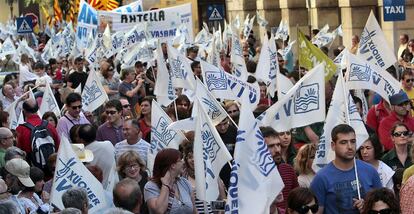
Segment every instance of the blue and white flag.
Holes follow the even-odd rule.
[[[62,115],[58,105],[51,88],[49,84],[47,82],[43,96],[42,102],[39,108],[39,112],[41,116],[45,113],[49,111],[53,112],[56,116]]]
[[[207,114],[203,109],[199,103],[198,106],[198,113],[196,119],[196,124],[194,142],[194,161],[195,169],[196,191],[197,198],[204,201],[213,201],[217,200],[219,193],[218,180],[220,171],[225,164],[232,159],[231,155],[227,149],[215,127]],[[199,102],[196,98],[195,102]]]
[[[232,29],[231,49],[230,56],[231,54],[230,62],[232,63],[233,67],[233,74],[240,79],[244,81],[246,81],[248,76],[247,73],[247,69],[245,61],[243,54],[242,47],[238,33],[237,29]]]
[[[282,39],[283,41],[287,40],[287,39],[289,35],[289,27],[286,21],[285,20],[281,20],[278,28],[275,35],[275,39]]]
[[[154,93],[156,96],[159,103],[164,106],[167,106],[176,99],[175,89],[173,87],[172,78],[170,74],[169,76],[169,71],[167,68],[166,63],[164,59],[162,50],[161,45],[161,43],[159,43],[157,49],[157,57],[156,57],[158,69],[157,73],[157,77],[155,82]]]
[[[5,56],[15,54],[16,52],[16,50],[15,46],[10,38],[11,37],[7,37],[7,38],[2,44],[0,51],[0,59],[4,58]]]
[[[78,17],[77,21],[76,36],[76,44],[78,45],[78,49],[82,51],[86,48],[87,48],[88,39],[89,35],[96,36],[97,29],[98,25],[98,20],[97,11],[92,7],[84,0],[80,0]]]
[[[277,89],[276,87],[277,83],[276,76],[279,70],[279,66],[278,61],[276,44],[273,35],[271,37],[269,42],[268,38],[266,33],[261,41],[263,41],[260,55],[255,74],[257,79],[263,81],[267,86],[267,93],[273,98]]]
[[[357,55],[369,62],[371,64],[376,65],[384,69],[385,69],[393,65],[397,60],[394,54],[394,51],[390,48],[388,43],[383,32],[376,19],[372,11],[371,12],[365,26],[362,32],[360,39],[359,47]]]
[[[95,177],[85,166],[79,159],[66,137],[62,136],[60,146],[57,157],[55,173],[54,174],[50,200],[51,204],[62,210],[65,208],[62,202],[62,195],[69,189],[75,187],[83,188],[88,194],[89,204],[88,203],[89,213],[101,213],[105,208],[109,208],[109,202],[107,202],[104,190],[102,185]]]
[[[17,115],[16,109],[18,105],[19,101],[19,99],[16,99],[15,101],[8,106],[5,110],[5,111],[9,113],[9,117],[8,118],[10,125],[9,129],[14,130],[16,129],[19,124],[19,119]]]
[[[248,38],[248,37],[250,33],[253,28],[253,25],[255,17],[254,15],[252,18],[249,18],[249,14],[248,13],[244,22],[244,26],[243,31],[244,38]]]
[[[178,149],[179,145],[186,139],[182,132],[173,130],[166,128],[173,122],[170,118],[161,107],[154,99],[152,103],[151,118],[151,146],[148,152],[148,158],[147,167],[152,173],[155,158],[158,152],[163,149],[167,148],[171,148]]]
[[[251,110],[248,107],[246,102],[241,104],[240,118],[236,141],[234,156],[235,163],[237,164],[237,181],[238,199],[233,199],[229,190],[228,193],[232,199],[231,204],[237,203],[238,207],[238,213],[242,214],[245,213],[269,213],[270,206],[285,185],[279,173],[276,165],[270,153],[259,128],[259,124],[254,117]]]
[[[327,115],[323,130],[325,130],[320,138],[312,168],[316,171],[321,169],[335,158],[335,152],[331,148],[331,132],[333,128],[337,125],[342,124],[348,124],[352,126],[355,130],[356,134],[357,146],[357,150],[369,136],[366,129],[364,124],[355,105],[347,87],[346,86],[342,75],[338,75],[338,77],[335,88],[333,94],[332,99]]]
[[[193,90],[195,90],[196,84],[195,78],[190,65],[186,57],[180,53],[173,47],[170,45],[168,45],[168,57],[170,68],[170,74],[172,79],[173,87],[176,88],[183,88]]]
[[[288,45],[285,47],[283,48],[285,49],[279,49],[278,52],[279,53],[281,54],[284,59],[285,59],[288,53],[292,50],[293,44],[297,43],[296,42],[296,40],[292,40],[294,41],[290,41]]]
[[[215,126],[217,125],[228,116],[227,112],[211,93],[208,90],[204,84],[197,78],[197,82],[196,95],[197,99],[201,102],[198,102],[207,114],[212,121],[213,125]],[[197,111],[192,111],[195,112]]]
[[[292,87],[283,98],[274,104],[260,116],[258,118],[264,126],[271,126],[277,131],[285,131],[293,128],[305,126],[316,122],[325,121],[325,97],[324,64],[319,64],[310,71]]]
[[[141,12],[143,11],[142,0],[137,0],[131,3],[117,8],[112,10],[112,12],[119,12],[123,13],[130,12]]]
[[[81,108],[85,111],[93,112],[96,109],[109,100],[108,96],[101,83],[101,82],[96,73],[96,71],[91,70],[89,73],[86,83],[82,92],[82,101],[83,107]]]
[[[259,26],[264,27],[264,28],[268,25],[268,21],[263,17],[260,15],[259,11],[256,11],[257,22]]]
[[[399,92],[401,88],[401,83],[397,80],[389,73],[382,68],[371,63],[365,60],[360,56],[356,56],[347,52],[346,56],[347,60],[347,72],[345,76],[346,84],[349,89],[368,89],[373,91],[377,93],[385,100],[389,103],[389,97]]]

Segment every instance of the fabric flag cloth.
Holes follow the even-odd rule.
[[[259,11],[256,11],[257,22],[259,26],[264,27],[264,28],[268,25],[268,21],[263,17],[260,15]]]
[[[152,172],[155,158],[158,152],[163,149],[167,148],[171,148],[178,149],[179,145],[186,139],[182,132],[173,130],[166,128],[173,122],[170,118],[161,107],[154,99],[152,103],[151,118],[151,146],[148,152],[147,168]]]
[[[54,10],[54,14],[55,22],[61,22],[63,19],[63,14],[61,9],[59,5],[59,1],[58,0],[54,0],[53,8]]]
[[[8,119],[10,123],[10,130],[15,130],[19,124],[18,121],[19,118],[17,117],[16,110],[17,106],[19,102],[19,99],[17,99],[12,103],[10,104],[8,108],[5,109],[5,111],[9,113],[9,115]]]
[[[119,2],[116,0],[88,0],[88,3],[94,8],[98,10],[104,10],[106,11],[113,10],[119,7]]]
[[[324,54],[321,50],[306,39],[304,35],[301,31],[298,32],[299,52],[299,65],[309,70],[313,68],[317,65],[323,62],[326,64],[325,67],[325,81],[330,80],[332,76],[336,73],[337,68],[336,66],[330,58]]]
[[[274,104],[258,117],[262,125],[272,127],[277,131],[287,131],[293,128],[305,126],[316,122],[325,121],[325,82],[323,76],[324,68],[325,68],[324,64],[319,64],[296,83],[293,88],[291,88],[283,98]]]
[[[96,73],[96,71],[91,70],[89,73],[86,83],[82,92],[82,101],[83,107],[81,108],[85,111],[93,112],[96,109],[109,100],[108,96],[103,87]]]
[[[42,115],[47,112],[49,111],[53,112],[56,115],[61,115],[61,113],[59,107],[55,98],[52,90],[49,84],[47,82],[43,96],[42,102],[39,108],[40,115]]]
[[[14,44],[10,38],[11,37],[7,37],[7,38],[3,43],[0,50],[0,59],[4,58],[5,56],[15,54],[16,52],[16,48]]]
[[[199,103],[204,110],[212,121],[213,125],[215,126],[217,125],[228,116],[227,112],[211,93],[208,90],[204,84],[197,78],[197,81],[196,96],[200,102]]]
[[[154,93],[156,96],[159,103],[164,106],[167,106],[176,99],[175,90],[173,87],[172,78],[170,74],[163,56],[162,48],[161,47],[161,43],[159,43],[157,49],[157,57],[156,57],[158,69],[157,74],[156,83],[155,81]]]
[[[47,21],[48,26],[51,26],[52,22],[52,18],[49,14],[48,11],[43,7],[45,6],[41,6],[42,12],[45,17]]]
[[[389,97],[399,92],[401,88],[401,83],[397,80],[390,74],[382,68],[370,63],[359,56],[360,55],[356,56],[348,52],[346,55],[347,60],[347,64],[346,83],[349,89],[368,89],[373,91],[377,93],[384,99],[389,103]]]
[[[331,161],[335,158],[335,154],[331,147],[331,132],[333,128],[337,125],[342,124],[347,124],[351,125],[354,129],[356,133],[357,149],[362,145],[365,140],[369,138],[367,131],[361,117],[358,112],[355,104],[342,76],[343,75],[339,75],[333,94],[331,104],[328,111],[324,127],[323,129],[324,131],[320,139],[315,157],[312,168],[316,171],[321,169]]]
[[[122,13],[129,12],[141,12],[143,11],[142,0],[137,0],[131,3],[117,8],[111,11],[116,12],[124,12]]]
[[[251,84],[244,81],[216,67],[202,60],[200,61],[203,77],[204,82],[208,89],[216,98],[225,99],[240,100],[243,94],[246,93],[249,95],[250,106],[253,111],[255,109],[259,101],[260,96],[260,92],[258,84]]]
[[[228,200],[226,213],[233,213],[237,209],[239,214],[260,213],[269,213],[270,206],[284,187],[283,181],[279,173],[276,165],[270,153],[259,128],[259,124],[254,117],[246,102],[246,97],[241,106],[239,126],[237,134],[234,156],[234,160],[237,167],[237,175],[236,184],[231,184],[228,192],[230,200]],[[236,186],[238,197],[234,198],[231,191]],[[235,176],[232,173],[231,177]]]
[[[225,164],[232,159],[231,155],[224,144],[219,134],[206,113],[201,106],[201,104],[198,104],[195,133],[194,142],[194,161],[195,169],[196,191],[196,197],[204,201],[213,201],[217,200],[219,193],[218,180],[220,171]],[[199,102],[196,98],[195,102]]]
[[[288,92],[294,85],[292,81],[286,76],[280,73],[280,70],[278,69],[276,74],[276,78],[277,84],[276,83],[277,89],[277,95],[279,100],[281,100]]]
[[[69,142],[63,135],[57,157],[55,173],[54,174],[50,200],[51,204],[62,210],[65,208],[61,199],[64,192],[73,187],[79,187],[85,189],[88,194],[89,204],[89,213],[98,213],[104,209],[109,207],[109,203],[107,202],[104,190],[101,183],[92,174],[79,159]]]
[[[243,55],[242,46],[240,40],[239,35],[237,30],[233,28],[232,31],[232,35],[231,40],[232,42],[230,56],[231,54],[230,62],[232,63],[233,67],[233,74],[237,77],[244,81],[248,80],[247,79],[247,69]]]
[[[283,39],[281,40],[286,41],[289,35],[289,28],[287,22],[285,20],[281,20],[278,28],[277,29],[275,36],[276,39]]]
[[[196,86],[196,82],[190,65],[185,56],[181,54],[173,47],[169,45],[168,46],[168,58],[170,65],[170,73],[174,89],[175,88],[184,88],[192,90],[194,90]]]
[[[272,97],[274,97],[276,92],[276,87],[277,83],[276,76],[279,69],[276,44],[272,34],[269,42],[268,38],[266,33],[261,41],[263,41],[260,55],[255,74],[257,79],[261,80],[266,83],[267,87],[267,93]]]
[[[397,60],[394,54],[394,51],[390,48],[388,43],[383,32],[376,19],[372,11],[371,12],[365,26],[362,32],[360,39],[359,47],[357,55],[369,62],[370,64],[374,64],[384,69],[385,69],[393,65]]]

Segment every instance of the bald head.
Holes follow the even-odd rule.
[[[125,178],[115,185],[113,192],[114,202],[115,207],[119,207],[132,212],[136,213],[136,211],[139,211],[142,203],[142,195],[138,182],[134,180],[129,178]]]
[[[13,134],[10,130],[10,129],[3,127],[1,127],[0,130],[0,137],[1,139],[6,138],[12,136],[13,136]]]
[[[23,106],[23,110],[27,113],[35,114],[39,110],[36,100],[35,100],[31,98],[28,99],[24,101],[26,102],[24,102],[22,108]]]
[[[14,140],[14,136],[12,132],[8,128],[2,127],[0,129],[0,148],[5,149],[7,149],[13,146]]]

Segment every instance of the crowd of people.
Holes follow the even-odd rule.
[[[186,140],[182,142],[179,149],[163,149],[156,154],[152,169],[148,169],[148,155],[151,145],[151,113],[157,74],[157,64],[155,60],[146,62],[137,61],[133,68],[121,68],[120,62],[113,57],[102,59],[99,63],[99,80],[110,100],[93,112],[82,111],[82,95],[74,91],[80,86],[82,91],[90,72],[94,72],[83,57],[61,57],[44,62],[32,59],[27,54],[21,54],[20,64],[13,64],[8,56],[0,62],[4,68],[18,71],[6,75],[2,84],[0,118],[0,213],[88,213],[88,194],[84,189],[75,187],[67,190],[61,198],[65,209],[60,211],[50,203],[50,198],[60,142],[63,137],[68,139],[79,158],[105,189],[110,204],[105,213],[223,213],[230,181],[231,166],[225,165],[221,171],[218,183],[219,195],[216,201],[202,201],[195,194],[196,181],[193,151],[194,131],[185,132]],[[337,125],[331,132],[332,141],[331,146],[336,158],[317,173],[312,167],[324,122],[278,132],[271,127],[261,127],[261,133],[283,181],[285,187],[270,206],[270,212],[295,214],[314,213],[414,213],[411,203],[414,192],[414,151],[412,146],[414,125],[413,113],[414,89],[414,74],[412,70],[414,40],[409,40],[407,34],[400,37],[401,46],[398,51],[399,61],[396,69],[388,69],[402,84],[402,91],[390,97],[389,102],[372,92],[365,92],[370,110],[364,116],[361,98],[353,97],[370,136],[358,149],[356,145],[356,132],[351,126],[344,124]],[[277,96],[268,96],[266,84],[256,80],[254,76],[260,53],[260,44],[252,34],[242,41],[243,54],[249,76],[248,81],[260,85],[260,101],[253,113],[258,116],[277,101]],[[228,150],[233,155],[235,148],[241,104],[233,100],[220,100],[228,116],[215,127]],[[164,110],[173,121],[190,118],[193,106],[192,97],[180,89],[176,89],[177,98],[170,106],[164,106]],[[280,72],[295,83],[308,71],[297,64],[293,51],[277,53]],[[40,117],[38,113],[48,83],[63,114],[57,115],[53,112],[46,112]],[[202,80],[200,61],[202,54],[197,46],[190,46],[186,52],[193,74]],[[227,72],[232,73],[231,54],[223,51],[220,55],[220,66]],[[329,107],[335,82],[335,77],[326,83],[326,106]],[[49,37],[45,34],[38,34],[39,45],[34,48],[39,57]],[[10,114],[20,114],[21,109],[24,122],[12,129]],[[321,48],[328,56],[335,57],[345,48],[340,46],[332,50]],[[111,170],[115,166],[120,180],[112,187],[110,183]],[[358,48],[359,38],[354,35],[350,49],[354,54]],[[168,63],[167,45],[162,43],[163,59]],[[6,111],[14,101],[18,101],[15,111]],[[34,145],[36,138],[45,139],[48,143]],[[276,41],[279,50],[286,46],[287,42]],[[33,92],[34,97],[28,96],[29,92]]]

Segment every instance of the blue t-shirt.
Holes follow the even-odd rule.
[[[358,199],[357,187],[354,168],[347,171],[343,171],[335,167],[333,163],[331,162],[317,173],[310,186],[317,198],[319,206],[324,207],[324,213],[334,214],[337,213],[343,213],[348,214],[359,213],[357,208],[353,208],[353,198]],[[376,170],[370,165],[357,159],[357,165],[361,197],[364,198],[367,192],[374,188],[381,188],[382,186],[380,178]]]

